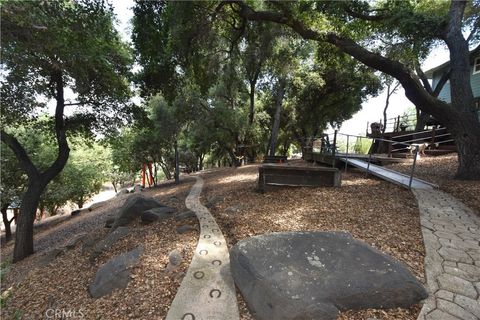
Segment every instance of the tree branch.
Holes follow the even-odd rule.
[[[435,97],[439,97],[438,96],[446,83],[449,79],[451,72],[451,68],[448,68],[442,75],[441,79],[439,81],[434,89],[433,93],[431,94]]]
[[[371,15],[364,13],[356,12],[349,7],[349,4],[346,4],[344,10],[352,17],[367,21],[381,21],[387,19],[391,17],[391,14],[383,14]],[[382,11],[386,11],[384,10],[372,10],[368,12]]]
[[[28,155],[26,151],[16,138],[14,136],[9,134],[3,130],[1,130],[1,141],[5,143],[14,153],[16,157],[20,164],[20,166],[30,179],[34,179],[38,178],[40,174]]]
[[[428,113],[431,114],[435,113],[436,118],[444,124],[451,122],[451,115],[455,110],[448,104],[431,96],[423,87],[417,75],[400,62],[387,58],[379,54],[370,51],[364,48],[351,39],[342,37],[334,33],[322,34],[305,26],[303,23],[284,12],[283,13],[266,11],[255,11],[242,1],[235,1],[241,8],[241,14],[245,16],[248,20],[259,21],[269,21],[274,22],[288,26],[305,39],[321,42],[327,42],[335,46],[364,64],[375,69],[390,75],[398,80],[405,89],[405,93],[408,99]]]
[[[64,99],[63,76],[61,70],[54,67],[52,74],[52,80],[55,84],[56,92],[55,98],[57,102],[56,104],[55,117],[55,130],[58,147],[58,152],[57,157],[52,165],[41,174],[42,177],[47,183],[53,179],[64,167],[68,159],[70,149],[69,148],[66,135],[66,129],[64,119],[64,111],[65,103]]]
[[[433,91],[431,86],[429,82],[427,77],[421,68],[419,62],[417,61],[419,60],[415,61],[415,69],[417,74],[422,82],[423,85],[426,90],[429,94],[433,95]]]

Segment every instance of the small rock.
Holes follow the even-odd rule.
[[[176,266],[180,265],[183,259],[183,255],[181,253],[177,248],[169,253],[169,263],[174,266]]]
[[[176,249],[169,253],[169,262],[166,267],[165,271],[170,272],[176,269],[181,263],[183,259],[183,257],[180,251]]]
[[[170,218],[175,211],[177,211],[173,208],[169,207],[164,206],[166,207],[155,208],[147,210],[142,213],[141,218],[142,222],[147,224],[152,222],[165,219]]]
[[[179,227],[178,226],[176,230],[179,234],[183,234],[192,231],[197,231],[197,228],[190,225],[183,225]]]
[[[90,295],[94,298],[98,298],[111,293],[114,289],[124,289],[127,285],[131,278],[130,268],[138,264],[141,255],[143,251],[143,247],[139,246],[131,251],[124,253],[113,258],[99,268],[92,283],[90,284],[89,289]]]
[[[116,195],[116,196],[120,196],[125,194],[129,194],[129,193],[128,189],[121,189],[123,190],[119,190]]]
[[[81,212],[81,210],[79,209],[75,210],[74,209],[71,213],[71,216],[75,216],[80,214]]]
[[[135,185],[133,189],[133,192],[136,193],[140,193],[142,190],[143,189],[141,185]]]
[[[196,214],[192,211],[191,210],[187,210],[176,214],[175,216],[175,220],[179,221],[180,220],[184,220],[192,218],[196,218]]]

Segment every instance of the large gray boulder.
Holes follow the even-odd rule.
[[[144,211],[154,208],[165,207],[161,203],[154,199],[143,196],[140,194],[135,194],[128,198],[123,206],[118,213],[115,222],[113,223],[112,228],[115,229],[120,226],[123,226],[128,224],[136,217],[141,215]]]
[[[124,289],[127,285],[130,279],[131,273],[129,269],[137,264],[143,251],[143,247],[139,246],[131,251],[121,254],[111,259],[99,268],[92,283],[90,284],[89,289],[90,295],[94,298],[98,298],[111,293],[114,289]]]
[[[162,207],[150,209],[145,211],[141,214],[141,218],[142,222],[147,224],[153,222],[160,220],[163,220],[172,217],[172,214],[177,210],[171,207],[165,206],[166,207]]]
[[[107,251],[119,240],[127,236],[130,231],[129,227],[123,226],[119,227],[102,239],[95,244],[93,246],[92,250],[90,254],[90,261],[92,262],[105,251]]]
[[[426,298],[427,293],[423,286],[409,271],[405,266],[363,242],[354,239],[349,233],[337,232],[287,232],[262,235],[239,241],[231,250],[230,255],[233,277],[247,303],[248,307],[256,319],[336,319],[338,312],[351,309],[408,307]]]

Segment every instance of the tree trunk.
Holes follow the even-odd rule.
[[[204,155],[202,154],[199,158],[199,164],[198,168],[200,171],[203,170]]]
[[[175,174],[174,172],[175,183],[179,183],[179,161],[178,144],[176,139],[174,143],[175,155]]]
[[[250,100],[249,113],[249,124],[252,125],[254,120],[255,104],[255,93],[256,79],[253,81],[249,81],[250,83],[250,87],[249,96]]]
[[[112,183],[115,193],[117,193],[117,189],[116,184],[113,180],[111,183]]]
[[[38,181],[29,182],[28,187],[22,198],[20,213],[17,220],[17,224],[15,236],[15,242],[13,258],[13,262],[17,262],[34,253],[33,238],[33,227],[37,209],[42,191],[45,187]]]
[[[276,106],[273,124],[272,129],[269,146],[269,155],[274,157],[278,137],[278,133],[280,125],[280,119],[285,90],[286,82],[284,78],[280,78],[278,82],[278,87],[275,102]]]
[[[1,135],[1,139],[14,153],[22,169],[28,175],[28,187],[23,196],[19,216],[17,223],[13,261],[16,262],[21,260],[32,254],[34,250],[33,243],[33,226],[40,197],[48,183],[54,179],[63,169],[68,159],[70,150],[68,145],[64,120],[64,110],[65,106],[64,95],[64,85],[62,71],[53,67],[51,75],[51,80],[55,87],[55,92],[56,106],[54,120],[55,118],[55,133],[58,146],[58,152],[55,161],[44,172],[40,172],[35,166],[29,157],[26,151],[16,138],[2,130]]]
[[[4,227],[5,225],[5,237],[6,241],[10,241],[12,237],[11,228],[11,224],[12,220],[8,220],[8,217],[7,212],[9,204],[3,204],[3,206],[1,209],[2,216]]]

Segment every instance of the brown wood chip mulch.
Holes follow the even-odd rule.
[[[85,319],[160,319],[164,318],[191,259],[193,251],[197,244],[198,232],[192,231],[181,235],[176,232],[176,227],[186,223],[196,225],[196,219],[180,222],[170,219],[148,225],[134,223],[128,236],[117,242],[110,251],[104,253],[91,265],[87,255],[82,255],[82,250],[80,245],[58,257],[51,263],[45,266],[40,266],[41,255],[50,248],[57,247],[72,237],[85,231],[94,236],[106,235],[108,229],[103,228],[105,216],[117,209],[124,201],[127,195],[112,199],[109,204],[71,221],[36,235],[36,240],[47,242],[40,246],[41,250],[34,255],[12,266],[2,283],[2,292],[11,287],[11,293],[1,311],[1,319],[14,319],[21,315],[21,319],[43,319],[52,313],[46,314],[47,310],[71,311]],[[111,294],[98,299],[91,298],[88,292],[88,287],[99,266],[114,256],[132,249],[140,244],[145,248],[139,264],[132,271],[131,280],[125,290],[116,290]],[[180,211],[186,210],[184,202],[193,183],[191,178],[176,186],[170,183],[157,188],[146,190],[143,194],[153,197],[165,204],[176,208]],[[179,267],[169,273],[165,270],[168,260],[168,255],[174,248],[184,253],[184,260]],[[2,247],[2,261],[12,251]]]
[[[405,263],[412,272],[419,280],[424,281],[424,249],[419,220],[419,213],[414,196],[407,190],[374,178],[365,179],[362,174],[351,172],[342,175],[342,188],[286,188],[262,194],[255,191],[258,168],[255,164],[235,169],[221,169],[204,175],[205,182],[202,202],[209,204],[211,212],[216,218],[231,246],[241,239],[252,236],[270,232],[309,230],[314,231],[348,231],[356,238],[364,241],[384,252]],[[421,307],[417,305],[409,309],[348,311],[341,314],[337,319],[416,319]],[[240,294],[238,294],[241,319],[253,319],[249,313]]]

